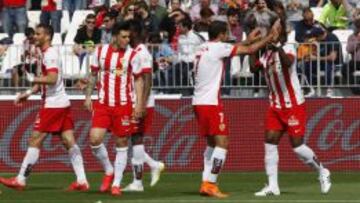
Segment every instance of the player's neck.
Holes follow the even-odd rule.
[[[121,48],[121,46],[115,43],[112,43],[111,45],[114,51],[121,51],[125,50],[125,48]]]
[[[41,47],[41,51],[44,52],[52,45],[48,42],[44,43]]]

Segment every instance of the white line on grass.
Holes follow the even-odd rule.
[[[106,203],[119,202],[119,200],[123,203],[127,202],[132,203],[144,202],[149,203],[156,203],[160,202],[169,203],[167,202],[176,203],[195,203],[222,202],[227,203],[240,202],[244,203],[242,202],[256,203],[260,202],[275,203],[289,203],[287,202],[296,203],[310,203],[314,202],[319,203],[360,203],[360,200],[289,200],[275,200],[277,199],[271,200],[267,199],[249,200],[245,200],[241,199],[237,200],[223,200],[217,199],[195,200],[177,200],[171,199],[151,200],[147,199],[129,200],[124,200],[120,198],[120,199],[114,200],[77,200],[75,201],[84,202],[88,202],[95,203],[99,202]],[[67,202],[70,200],[6,200],[6,202],[59,202]]]

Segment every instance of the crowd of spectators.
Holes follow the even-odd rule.
[[[40,22],[51,25],[57,33],[61,31],[60,22],[62,15],[62,10],[68,10],[71,19],[75,10],[93,10],[95,14],[89,14],[82,25],[78,29],[74,41],[73,51],[79,58],[81,64],[86,56],[91,53],[96,45],[109,43],[111,39],[111,30],[115,23],[131,19],[139,19],[146,32],[144,42],[159,44],[159,48],[153,53],[158,69],[165,80],[161,80],[164,85],[185,86],[192,85],[193,78],[192,73],[193,69],[194,51],[197,46],[207,40],[207,30],[210,23],[214,19],[226,21],[229,27],[229,41],[235,43],[241,42],[246,34],[258,27],[264,36],[274,17],[279,16],[286,19],[288,33],[295,30],[295,40],[300,43],[322,42],[320,49],[321,70],[325,72],[325,84],[329,86],[328,95],[332,94],[331,86],[334,82],[334,72],[341,71],[342,53],[338,38],[332,32],[339,29],[354,29],[354,34],[350,36],[347,51],[352,57],[348,66],[351,71],[355,71],[360,62],[360,54],[359,45],[353,42],[360,42],[360,1],[355,0],[223,0],[41,0],[0,0],[0,5],[2,14],[1,23],[3,32],[12,37],[14,33],[25,32],[28,22],[26,10],[41,10]],[[317,74],[317,63],[316,48],[310,45],[302,47],[305,51],[300,48],[298,58],[303,62],[298,65],[311,84],[317,79],[310,78]],[[314,14],[311,7],[323,7],[317,22],[314,18]],[[350,78],[353,83],[356,79]]]

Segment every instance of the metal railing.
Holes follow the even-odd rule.
[[[360,61],[353,60],[351,54],[346,52],[346,43],[336,43],[320,44],[315,43],[311,44],[287,44],[296,50],[296,65],[299,78],[302,86],[306,94],[307,90],[315,92],[317,96],[324,95],[325,89],[337,89],[344,92],[350,92],[343,95],[351,95],[358,92],[360,88]],[[184,57],[180,51],[173,50],[169,44],[150,44],[148,47],[153,56],[154,60],[153,89],[163,93],[180,93],[184,95],[191,95],[194,83],[193,78],[193,62],[178,60]],[[222,93],[226,95],[240,96],[247,92],[255,93],[259,91],[266,91],[267,87],[262,73],[251,73],[249,65],[249,56],[237,56],[232,58],[224,59],[226,68],[222,86]],[[79,93],[76,89],[76,85],[79,79],[86,77],[89,71],[89,63],[91,56],[85,53],[80,57],[74,54],[72,46],[63,45],[56,47],[62,62],[63,76],[68,92]],[[20,76],[19,84],[14,87],[13,80],[14,67],[21,64],[21,56],[23,52],[23,47],[14,45],[9,47],[5,54],[0,59],[1,66],[0,77],[0,91],[11,91],[26,88],[29,86],[24,77]],[[336,56],[328,57],[332,54]],[[250,96],[248,93],[244,96]]]

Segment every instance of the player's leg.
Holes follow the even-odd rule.
[[[26,184],[26,180],[29,176],[31,172],[33,167],[38,160],[40,152],[40,149],[44,140],[46,136],[46,133],[42,133],[38,131],[34,130],[28,142],[29,146],[27,150],[27,152],[24,158],[19,172],[17,176],[18,177],[8,178],[0,178],[0,183],[1,183],[8,187],[19,190],[23,190],[25,188]]]
[[[109,159],[108,152],[103,142],[104,137],[107,131],[105,128],[92,128],[90,131],[90,144],[92,152],[92,153],[97,159],[101,164],[105,173],[103,177],[102,183],[100,187],[100,192],[105,192],[109,190],[111,186],[111,184],[114,178],[114,169],[112,164]]]
[[[303,138],[303,137],[294,136],[290,136],[290,140],[294,151],[298,158],[315,170],[319,173],[319,179],[321,190],[321,192],[325,194],[328,193],[331,187],[330,175],[330,171],[326,168],[323,167],[323,166],[316,156],[316,155],[312,149],[304,143]]]
[[[283,134],[284,127],[279,116],[279,112],[276,110],[270,107],[266,115],[266,120],[265,143],[264,142],[265,153],[264,159],[265,165],[265,169],[268,179],[268,184],[264,188],[259,191],[255,193],[255,196],[263,196],[276,195],[280,195],[280,192],[278,182],[278,164],[279,160],[278,149],[278,145]]]
[[[61,136],[63,143],[66,149],[68,150],[69,156],[72,166],[78,180],[74,182],[69,186],[68,190],[70,191],[77,190],[81,191],[85,191],[89,190],[89,185],[86,176],[84,166],[83,159],[80,148],[79,147],[76,143],[73,130],[66,130],[62,132],[60,136]]]
[[[110,129],[112,120],[109,107],[96,102],[93,104],[94,109],[92,117],[92,127],[90,131],[90,143],[91,149],[93,154],[101,164],[105,173],[103,177],[102,183],[100,187],[100,192],[105,192],[110,190],[111,186],[114,176],[114,171],[113,166],[109,159],[108,152],[103,142],[104,137],[108,129]]]
[[[132,147],[132,152],[133,158],[132,156],[131,160],[133,175],[133,181],[123,189],[123,191],[127,191],[140,192],[144,191],[143,185],[142,181],[145,155],[145,151],[143,143],[143,133],[141,132],[137,132],[132,134],[130,139]]]
[[[114,180],[112,185],[111,194],[117,196],[121,195],[121,183],[123,176],[123,174],[127,164],[128,152],[128,137],[126,136],[120,136],[116,138],[116,156],[114,164]]]
[[[227,121],[222,110],[223,109],[219,106],[208,108],[203,111],[208,111],[207,116],[205,116],[208,121],[208,125],[204,125],[210,129],[206,133],[210,135],[207,138],[207,147],[208,147],[205,151],[205,158],[204,163],[207,168],[204,167],[204,173],[207,180],[203,182],[200,191],[201,194],[219,198],[224,198],[228,196],[220,191],[217,185],[217,179],[224,164],[226,159],[228,146],[228,130]],[[210,161],[207,159],[210,155]],[[210,173],[208,172],[210,167]],[[205,131],[202,132],[205,133]]]
[[[213,136],[206,136],[207,142],[207,146],[203,154],[204,158],[204,162],[202,163],[204,164],[202,176],[202,181],[204,182],[209,181],[209,177],[211,173],[212,166],[211,159],[215,146],[215,140]]]

